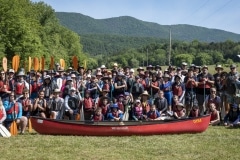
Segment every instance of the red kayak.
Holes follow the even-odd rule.
[[[146,135],[144,136],[151,135],[171,134],[190,133],[199,133],[204,131],[208,128],[210,120],[210,115],[206,115],[200,117],[194,118],[190,118],[175,120],[169,120],[147,121],[129,121],[119,122],[105,121],[101,122],[85,121],[58,120],[39,118],[41,117],[31,117],[32,126],[37,132],[41,134],[54,135],[67,135],[90,136],[121,136],[142,135]]]

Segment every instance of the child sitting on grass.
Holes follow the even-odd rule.
[[[104,121],[104,115],[102,113],[102,108],[98,107],[95,112],[93,116],[92,120],[97,122],[98,121]]]
[[[188,117],[192,118],[201,116],[198,104],[193,104],[193,105],[192,109],[191,109]]]
[[[159,113],[157,109],[156,111],[156,107],[153,103],[150,108],[150,110],[147,114],[147,119],[152,121],[155,120],[160,120],[160,113]]]
[[[208,114],[212,115],[211,116],[209,125],[213,125],[214,126],[220,124],[220,117],[219,112],[216,108],[216,107],[215,103],[210,103],[209,105],[209,109]]]
[[[232,104],[230,110],[226,116],[224,118],[224,126],[232,126],[236,123],[237,123],[238,118],[240,114],[240,113],[239,109],[238,104]]]
[[[173,112],[173,114],[174,118],[179,119],[185,118],[186,116],[186,112],[185,107],[182,103],[178,103],[176,106],[176,111]]]

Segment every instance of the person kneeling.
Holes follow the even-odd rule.
[[[113,104],[110,106],[111,110],[110,113],[108,115],[108,119],[111,121],[122,121],[123,117],[123,112],[118,109],[118,105],[117,104]]]
[[[176,106],[176,111],[173,112],[173,114],[174,118],[179,119],[186,118],[186,112],[185,107],[182,103],[178,103]]]
[[[152,121],[155,120],[160,120],[160,115],[159,111],[156,110],[156,107],[153,103],[150,108],[150,110],[147,114],[147,119]]]
[[[210,120],[210,121],[209,125],[213,125],[214,126],[220,124],[220,117],[219,112],[216,108],[216,105],[214,103],[210,103],[209,108],[210,106],[210,109],[208,113],[209,114],[211,115]]]

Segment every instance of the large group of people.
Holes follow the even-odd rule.
[[[23,134],[27,125],[29,116],[39,116],[44,118],[61,119],[78,120],[81,112],[84,116],[84,120],[99,121],[120,121],[131,120],[135,121],[144,120],[161,120],[167,118],[172,118],[179,119],[189,117],[197,117],[206,114],[211,114],[211,118],[210,125],[217,125],[221,123],[226,126],[234,126],[240,124],[240,117],[239,104],[240,98],[237,93],[240,87],[240,76],[237,70],[237,66],[233,64],[230,67],[230,71],[225,71],[221,65],[216,65],[216,73],[208,73],[208,66],[204,65],[200,67],[193,64],[189,65],[183,62],[181,67],[170,66],[164,70],[158,65],[154,66],[150,65],[145,68],[140,67],[135,70],[127,66],[123,67],[119,67],[117,63],[114,63],[112,68],[108,69],[104,65],[93,70],[79,66],[77,71],[70,67],[64,70],[58,63],[55,70],[45,70],[41,72],[31,70],[29,73],[21,69],[16,73],[13,69],[9,69],[8,72],[1,71],[0,80],[0,123],[3,123],[8,129],[14,120],[19,126],[19,131]]]

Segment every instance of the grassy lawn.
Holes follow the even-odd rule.
[[[232,160],[240,158],[239,148],[240,144],[240,129],[227,129],[221,125],[216,127],[209,127],[205,132],[198,134],[165,135],[153,136],[148,136],[144,137],[140,136],[120,137],[87,137],[65,136],[56,136],[40,135],[36,133],[27,133],[24,135],[20,135],[6,139],[4,138],[0,138],[1,144],[0,155],[0,159],[24,159],[22,160],[31,159],[37,159],[41,160],[48,159],[52,160],[69,159],[148,159],[200,159],[230,159]]]

